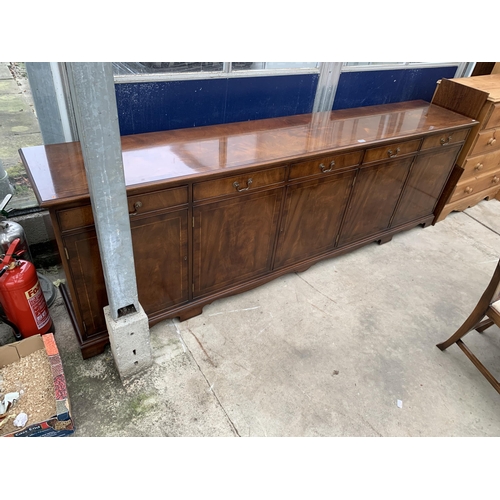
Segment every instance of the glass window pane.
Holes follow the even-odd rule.
[[[211,72],[216,71],[221,72],[223,68],[223,62],[113,62],[113,71],[115,75],[157,74],[188,73]]]
[[[261,70],[284,69],[293,69],[316,68],[319,66],[319,62],[232,62],[232,71],[249,70]]]
[[[363,66],[382,65],[403,65],[408,63],[402,62],[346,62],[345,61],[344,66],[351,66],[349,67],[358,66]]]

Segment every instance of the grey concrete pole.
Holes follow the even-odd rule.
[[[111,346],[120,375],[128,376],[150,365],[151,357],[147,317],[139,304],[136,280],[120,138],[114,83],[111,63],[67,63],[68,75],[76,121],[83,155],[109,304],[105,312]]]

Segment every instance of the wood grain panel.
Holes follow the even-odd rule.
[[[284,188],[252,194],[194,208],[194,225],[193,234],[194,246],[193,265],[194,297],[199,296],[237,284],[270,271],[280,209]]]
[[[80,328],[87,338],[107,330],[103,310],[104,306],[108,305],[107,295],[96,233],[94,229],[89,229],[77,234],[64,237],[63,242],[69,258],[68,265],[76,295],[73,299],[76,303],[75,306],[80,312],[83,323]]]
[[[259,188],[271,186],[285,182],[286,169],[284,166],[267,170],[252,172],[245,174],[194,184],[193,189],[193,200],[197,201],[229,195],[239,195]]]
[[[434,153],[422,155],[417,158],[411,168],[410,174],[404,190],[404,192],[394,217],[391,223],[392,227],[400,225],[420,218],[432,214],[446,182],[450,174],[461,146],[457,145],[441,149]]]
[[[488,92],[461,84],[459,79],[450,80],[446,79],[442,79],[437,86],[432,102],[437,105],[469,117],[473,119],[477,119],[489,95]]]
[[[361,169],[356,179],[352,195],[346,215],[346,219],[341,232],[338,245],[342,246],[357,240],[368,237],[388,228],[393,213],[399,198],[413,158],[411,157],[381,164]]]
[[[289,178],[290,180],[319,175],[324,175],[337,170],[348,167],[356,166],[360,163],[362,156],[362,151],[357,151],[352,153],[341,155],[337,155],[329,156],[292,164],[290,168]]]
[[[93,214],[91,205],[83,205],[85,206],[68,209],[58,210],[57,212],[57,216],[60,228],[63,231],[90,226],[94,224]]]
[[[425,138],[422,143],[421,150],[425,150],[433,148],[445,147],[449,145],[455,144],[463,141],[466,139],[469,132],[468,130],[461,130],[457,131],[453,131],[446,133],[442,134],[438,134],[430,137]]]
[[[367,150],[363,159],[363,164],[383,160],[400,156],[407,154],[416,152],[419,148],[421,140],[417,139],[418,140],[407,141],[398,143],[394,143],[377,148]]]
[[[128,196],[127,201],[129,213],[136,214],[151,212],[174,207],[188,203],[188,186],[183,186],[181,187],[169,189],[132,196]]]
[[[278,268],[326,252],[334,247],[355,175],[355,170],[341,174],[331,175],[325,178],[293,185],[287,188],[283,217],[275,259],[274,268]]]
[[[132,221],[131,228],[139,301],[147,314],[151,315],[159,311],[167,309],[173,305],[188,301],[188,279],[188,209],[180,211],[141,219]]]

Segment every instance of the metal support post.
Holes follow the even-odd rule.
[[[105,311],[111,345],[117,367],[122,377],[130,375],[150,365],[152,361],[150,349],[148,320],[139,303],[136,280],[120,137],[114,83],[111,63],[67,63],[68,76],[86,173],[109,304]]]

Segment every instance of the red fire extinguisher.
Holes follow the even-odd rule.
[[[53,325],[41,286],[34,265],[30,262],[16,258],[15,251],[21,239],[17,238],[11,244],[5,256],[0,263],[0,302],[3,308],[6,318],[5,322],[11,326],[17,334],[24,338],[38,334],[43,334],[53,331]]]

